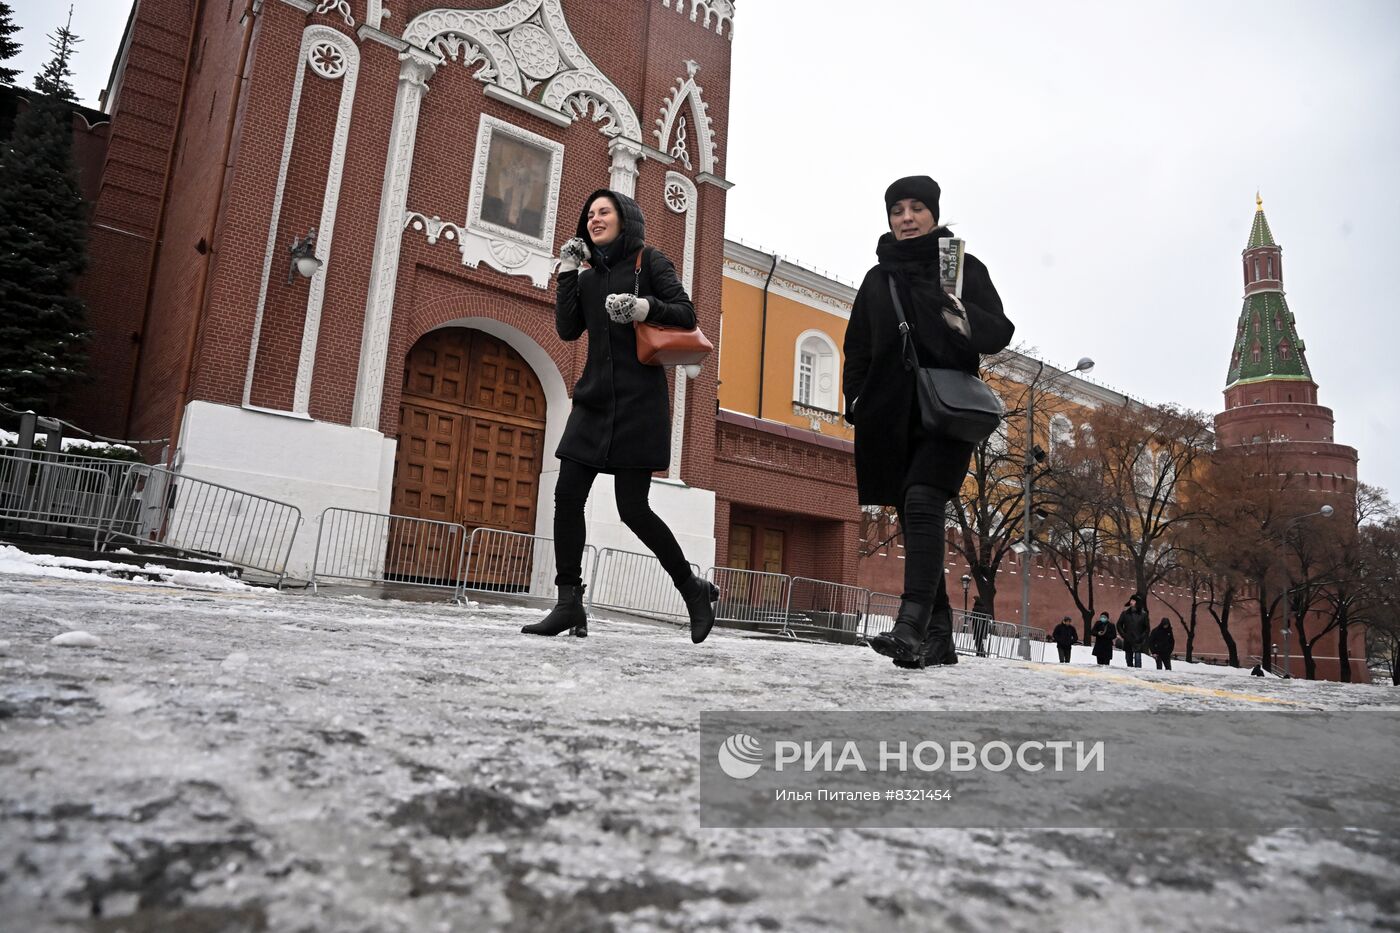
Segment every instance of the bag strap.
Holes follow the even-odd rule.
[[[905,315],[894,277],[890,275],[887,280],[902,341],[902,348],[901,353],[906,370],[916,369],[916,360],[911,361],[910,356],[911,345],[910,338],[911,327]]]
[[[647,247],[643,245],[637,254],[634,269],[634,296],[639,297],[640,279],[640,273],[642,266],[643,256]]]

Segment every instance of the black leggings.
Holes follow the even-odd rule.
[[[947,494],[930,485],[914,484],[906,488],[903,508],[898,509],[905,549],[904,592],[901,598],[939,609],[947,604],[944,567],[945,554],[946,510],[949,499]]]
[[[555,492],[554,537],[557,566],[555,585],[578,585],[582,583],[582,557],[586,539],[585,507],[592,484],[600,471],[570,460],[561,460],[558,483]],[[615,491],[619,515],[626,526],[654,553],[677,586],[689,579],[692,570],[674,536],[664,521],[651,510],[648,502],[652,472],[644,469],[618,470],[615,476]]]

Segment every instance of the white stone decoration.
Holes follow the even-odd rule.
[[[610,189],[629,197],[634,196],[636,183],[639,173],[637,165],[642,156],[642,146],[629,140],[618,138],[609,143],[609,153],[611,157],[610,176]]]
[[[352,28],[356,25],[351,13],[348,0],[321,0],[316,10],[317,14],[337,13],[341,15],[346,25]]]
[[[404,40],[417,47],[442,53],[445,49],[471,48],[470,65],[485,60],[472,77],[570,117],[590,108],[603,133],[610,137],[621,136],[641,142],[641,125],[625,96],[598,68],[583,51],[566,23],[561,0],[513,0],[490,10],[433,9],[416,16],[403,33]]]
[[[328,79],[343,78],[340,98],[317,233],[316,252],[323,261],[330,255],[334,240],[335,223],[358,74],[359,50],[352,38],[332,28],[316,25],[304,31],[287,123],[270,224],[262,278],[251,340],[242,402],[246,406],[250,404],[268,289],[275,261],[285,258],[285,245],[278,242],[278,230],[305,75],[307,68]],[[318,340],[327,270],[324,264],[310,279],[292,411],[304,414],[309,410],[310,388]],[[327,66],[331,62],[338,62],[338,70]]]
[[[308,63],[314,72],[324,78],[331,80],[338,79],[346,72],[346,59],[340,50],[337,43],[333,41],[321,41],[313,44],[307,55]]]
[[[661,116],[655,121],[656,128],[653,133],[657,140],[657,149],[683,161],[687,168],[692,168],[683,128],[676,145],[668,148],[673,129],[684,119],[681,115],[682,107],[688,100],[692,112],[696,138],[696,147],[700,173],[715,174],[718,160],[712,122],[702,95],[702,89],[695,79],[700,67],[694,60],[685,61],[687,76],[678,80],[670,95],[660,109]]]
[[[665,177],[664,201],[669,211],[685,216],[685,234],[680,274],[682,284],[687,294],[693,296],[694,264],[696,241],[698,194],[696,187],[686,176],[670,170]],[[668,477],[679,481],[683,449],[688,379],[684,367],[674,367],[674,395],[672,408],[671,453]]]
[[[713,21],[715,33],[723,35],[728,27],[728,36],[732,42],[735,7],[733,0],[662,0],[663,6],[684,14],[688,9],[690,21],[699,23],[706,29],[710,28]],[[700,13],[704,13],[703,20],[699,19]]]
[[[462,230],[457,224],[442,221],[438,216],[427,217],[417,212],[408,212],[405,219],[405,229],[411,229],[418,232],[424,232],[429,245],[435,245],[439,239],[444,239],[450,242],[458,240],[461,236]]]
[[[378,431],[380,420],[389,334],[402,238],[406,199],[422,97],[440,59],[411,47],[400,55],[401,67],[384,180],[362,339],[352,425]]]
[[[528,276],[537,288],[547,288],[553,269],[553,249],[564,148],[562,144],[486,114],[481,114],[466,219],[462,229],[460,248],[464,264],[474,268],[483,262],[507,274]],[[546,151],[549,155],[541,230],[539,236],[484,218],[489,158],[495,141],[502,137],[517,140],[534,149]]]

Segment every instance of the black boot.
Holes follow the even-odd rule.
[[[914,669],[930,666],[958,664],[958,656],[952,632],[951,610],[946,606],[931,614],[923,644],[922,657],[917,661],[894,659],[895,666],[908,669]]]
[[[543,620],[523,627],[521,633],[548,636],[556,636],[570,629],[576,637],[587,637],[587,615],[583,603],[584,585],[578,585],[560,585],[558,589],[558,600],[555,606]]]
[[[715,622],[715,604],[720,595],[718,588],[712,582],[693,575],[688,580],[678,586],[688,611],[692,643],[699,644],[706,639]]]
[[[893,628],[890,632],[880,634],[870,639],[869,645],[879,654],[893,659],[900,666],[923,667],[923,647],[930,617],[930,607],[910,600],[903,600],[900,605]]]

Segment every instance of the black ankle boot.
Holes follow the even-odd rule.
[[[923,647],[921,663],[902,662],[896,658],[895,665],[902,667],[920,667],[958,664],[958,657],[952,631],[951,610],[946,606],[931,614]]]
[[[910,600],[902,600],[892,630],[873,637],[869,644],[877,653],[895,660],[901,666],[922,667],[923,647],[930,617],[930,607]]]
[[[689,618],[691,638],[693,643],[698,644],[706,639],[715,622],[715,604],[720,595],[718,588],[712,582],[693,575],[678,587],[685,602]]]
[[[558,602],[543,620],[523,627],[521,633],[548,636],[556,636],[566,631],[571,631],[577,637],[587,637],[587,615],[583,603],[584,585],[560,585],[558,589]]]

